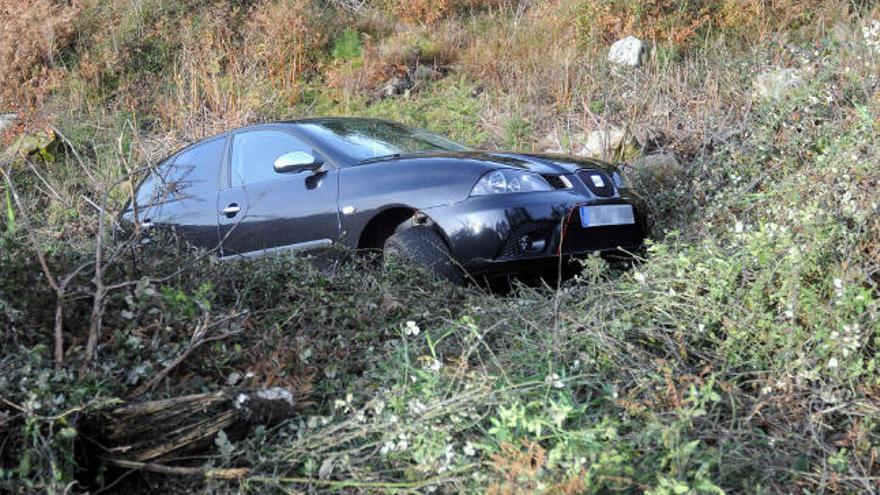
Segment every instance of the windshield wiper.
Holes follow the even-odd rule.
[[[402,153],[393,153],[391,154],[378,156],[365,159],[357,162],[358,165],[362,164],[388,160],[398,159],[402,157]]]

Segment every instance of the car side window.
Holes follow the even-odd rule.
[[[140,207],[145,207],[157,204],[163,202],[162,193],[163,187],[160,186],[166,182],[166,178],[170,170],[170,166],[176,157],[173,156],[159,163],[154,169],[149,170],[148,174],[141,182],[135,196],[135,202]]]
[[[165,191],[171,200],[175,195],[177,199],[219,190],[220,165],[226,139],[225,136],[200,143],[180,153],[175,160],[166,178]]]
[[[138,205],[142,206],[176,200],[218,190],[221,160],[226,138],[224,136],[194,145],[157,166],[143,182],[140,187],[136,196]]]
[[[312,148],[306,143],[287,133],[277,130],[255,130],[235,134],[232,144],[231,168],[232,172],[232,186],[241,186],[278,178],[279,174],[274,169],[274,163],[280,157],[291,152],[298,151],[313,154]]]

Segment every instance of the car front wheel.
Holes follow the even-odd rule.
[[[416,226],[398,232],[389,237],[384,244],[383,255],[386,263],[391,260],[400,260],[420,266],[430,270],[453,283],[460,285],[464,283],[464,275],[461,269],[452,256],[443,238],[432,228],[425,226]]]

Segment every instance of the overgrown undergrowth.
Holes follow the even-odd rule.
[[[434,12],[428,3],[384,2],[378,8],[421,18],[424,24],[394,25],[379,13],[334,24],[329,15],[308,20],[332,25],[319,40],[308,23],[294,23],[290,51],[252,25],[272,20],[285,2],[256,2],[259,16],[242,6],[220,16],[194,1],[190,16],[180,3],[154,1],[132,10],[98,1],[81,6],[114,19],[117,39],[87,26],[59,58],[70,61],[70,76],[49,94],[45,110],[65,142],[4,167],[0,229],[0,488],[14,493],[80,490],[116,481],[119,471],[77,471],[90,415],[121,403],[218,390],[279,387],[292,392],[300,417],[238,437],[220,435],[197,457],[177,460],[188,467],[241,468],[237,480],[175,478],[138,472],[126,474],[115,488],[252,493],[328,492],[673,493],[876,492],[880,466],[880,357],[880,240],[877,53],[861,10],[825,23],[802,15],[760,25],[767,36],[756,40],[731,28],[728,40],[698,26],[670,52],[657,52],[647,67],[622,73],[583,48],[592,35],[567,22],[556,2],[522,11],[504,3],[448,2]],[[408,266],[379,269],[354,260],[316,264],[292,257],[229,265],[169,244],[129,249],[98,227],[99,208],[121,204],[129,192],[113,181],[178,142],[226,125],[313,113],[374,115],[417,123],[475,145],[537,146],[549,130],[575,131],[610,122],[668,135],[663,147],[688,161],[672,182],[645,181],[657,225],[644,259],[630,271],[615,271],[598,258],[585,259],[583,274],[557,288],[523,286],[506,295],[447,286]],[[796,66],[808,80],[778,101],[752,97],[751,75],[770,63]],[[377,96],[375,83],[424,64],[437,71],[400,96]],[[639,24],[643,11],[632,11],[632,25],[687,34],[697,11],[683,11],[661,23]],[[45,274],[64,281],[62,365],[53,364],[57,294]],[[100,278],[100,335],[93,363],[86,362]],[[265,53],[283,53],[294,74],[264,64]],[[287,16],[344,6],[298,2]],[[140,77],[152,71],[142,63],[170,70],[171,78]],[[185,31],[145,22],[147,18],[185,23]],[[246,43],[254,60],[232,57]],[[104,257],[100,277],[94,271],[96,248]],[[510,51],[531,43],[533,51]]]

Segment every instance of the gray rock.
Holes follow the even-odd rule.
[[[674,184],[682,171],[682,164],[672,153],[659,153],[642,157],[635,160],[631,163],[633,169],[638,180],[644,184],[655,185],[667,185]]]
[[[438,71],[428,66],[424,65],[419,65],[413,72],[411,76],[414,81],[419,82],[427,82],[436,80],[441,77],[441,73]]]
[[[767,99],[778,100],[783,98],[791,92],[791,90],[806,83],[800,75],[798,70],[789,68],[790,69],[775,69],[763,72],[756,77],[754,84],[754,96],[763,99]]]
[[[22,156],[26,156],[44,150],[48,150],[56,141],[56,136],[54,132],[46,129],[29,132],[21,135],[9,146],[9,151]]]
[[[587,134],[581,144],[577,154],[581,156],[606,160],[615,160],[630,156],[637,154],[637,149],[633,137],[623,129],[613,126],[609,126],[600,130],[594,131]]]
[[[608,60],[614,63],[635,67],[641,66],[646,50],[645,43],[633,36],[629,36],[615,42],[611,47],[608,54]]]
[[[386,96],[394,96],[403,94],[413,86],[410,78],[405,76],[401,77],[396,76],[389,79],[382,87],[382,93]]]
[[[9,127],[14,124],[18,117],[16,113],[0,113],[0,135]]]
[[[567,151],[563,145],[562,140],[557,130],[552,130],[540,141],[542,149],[545,153],[558,154],[563,154]]]

